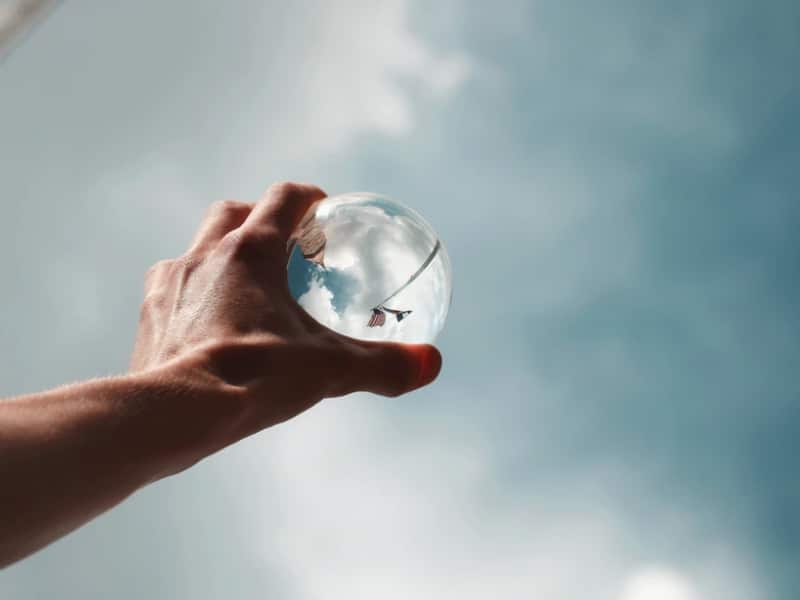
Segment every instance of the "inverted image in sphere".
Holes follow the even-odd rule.
[[[319,203],[295,231],[288,269],[290,291],[299,304],[320,323],[344,335],[367,340],[389,340],[420,343],[433,342],[444,325],[450,304],[452,289],[450,262],[446,250],[431,226],[417,213],[399,202],[373,193],[349,193],[328,198]]]

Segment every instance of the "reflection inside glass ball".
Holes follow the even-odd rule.
[[[320,323],[344,335],[367,340],[389,340],[420,343],[434,341],[444,324],[451,300],[451,266],[446,250],[429,224],[417,213],[396,201],[372,193],[350,193],[324,199],[306,217],[294,233],[288,267],[289,288],[296,301]]]

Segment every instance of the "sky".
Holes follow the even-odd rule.
[[[274,180],[312,181],[331,193],[366,190],[388,194],[417,209],[435,226],[451,257],[455,296],[440,340],[445,365],[436,384],[395,400],[359,394],[323,403],[293,421],[263,432],[139,493],[83,528],[0,574],[0,598],[36,598],[431,599],[792,600],[800,583],[800,488],[795,461],[800,433],[799,203],[800,161],[800,8],[795,2],[611,2],[596,6],[565,0],[423,3],[410,0],[218,3],[211,0],[121,3],[67,0],[0,64],[0,269],[4,289],[0,326],[0,394],[10,396],[125,370],[133,340],[144,271],[152,262],[182,253],[209,203],[224,198],[254,199]]]

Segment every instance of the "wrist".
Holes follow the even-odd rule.
[[[148,482],[178,473],[240,438],[239,432],[246,413],[245,395],[242,389],[222,382],[203,371],[177,361],[156,369],[125,375],[120,378],[127,391],[128,407],[126,418],[130,426],[127,435],[137,439],[129,440],[138,447],[142,464],[146,466]]]

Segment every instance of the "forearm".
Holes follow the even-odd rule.
[[[170,379],[163,371],[81,383],[38,394],[0,401],[0,566],[8,564],[46,545],[118,503],[145,484],[183,469],[231,441],[229,432],[234,427],[238,410],[233,397],[220,401],[213,385],[190,385]]]

